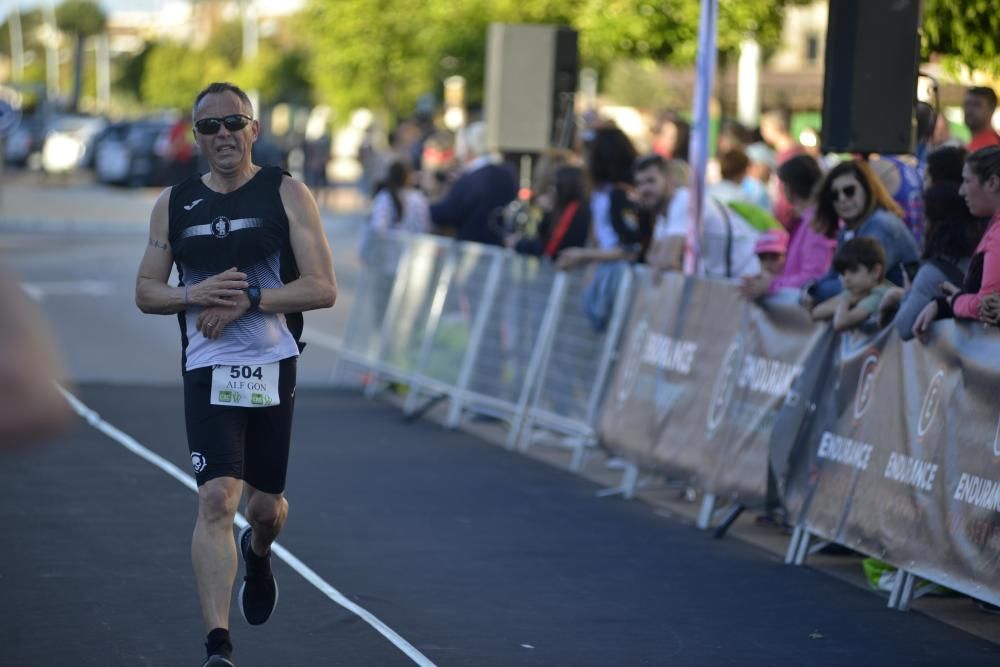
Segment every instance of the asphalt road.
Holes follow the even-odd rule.
[[[282,595],[275,617],[264,627],[250,628],[233,616],[237,665],[252,666],[441,664],[446,665],[994,665],[1000,663],[1000,647],[922,616],[888,611],[882,599],[807,568],[785,567],[778,559],[734,540],[716,541],[639,503],[596,498],[594,484],[428,422],[405,423],[396,408],[327,387],[334,356],[325,344],[313,344],[302,357],[288,494],[292,513],[280,543],[317,577],[309,581],[284,560],[274,564]],[[76,396],[99,416],[46,446],[2,456],[0,484],[7,491],[0,512],[7,536],[0,554],[0,580],[3,584],[1,665],[164,666],[200,664],[202,638],[189,560],[189,540],[196,506],[194,493],[165,470],[190,474],[179,389],[179,341],[174,319],[140,315],[131,302],[136,263],[146,241],[141,220],[115,229],[39,225],[35,232],[5,232],[0,218],[0,261],[11,267],[40,304],[56,333]],[[357,270],[351,258],[358,216],[326,216],[326,227],[335,249],[344,298],[334,310],[306,320],[321,341],[337,338]],[[338,603],[332,589],[385,624],[379,627]],[[108,203],[149,193],[95,192]],[[165,462],[158,467],[132,450],[153,452]]]

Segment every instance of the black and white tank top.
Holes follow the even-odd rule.
[[[218,193],[208,188],[197,175],[171,189],[169,205],[169,241],[182,285],[194,285],[233,266],[246,274],[248,283],[264,289],[281,287],[299,276],[290,244],[289,224],[279,192],[284,172],[277,167],[264,167],[241,188],[229,193]],[[178,313],[182,339],[184,370],[190,370],[220,364],[270,363],[298,355],[300,348],[298,342],[302,329],[302,315],[248,312],[225,328],[218,339],[208,340],[195,328],[202,306],[191,306],[185,312]]]

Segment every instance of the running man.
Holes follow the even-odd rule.
[[[205,667],[233,666],[229,626],[230,599],[239,561],[232,525],[245,486],[247,493],[246,515],[250,525],[240,532],[237,546],[247,568],[238,599],[242,615],[252,626],[267,622],[277,602],[278,590],[270,568],[270,549],[288,516],[285,486],[303,311],[333,306],[337,291],[331,252],[320,223],[317,205],[306,187],[277,168],[253,165],[250,151],[261,130],[246,93],[230,83],[213,83],[196,96],[193,111],[194,137],[209,166],[209,173],[191,178],[161,193],[151,215],[149,242],[137,274],[136,303],[144,313],[177,314],[180,323],[188,446],[198,485],[199,507],[192,543],[192,561],[207,635]],[[180,285],[171,287],[167,280],[176,261]]]

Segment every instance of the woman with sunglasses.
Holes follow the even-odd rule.
[[[194,176],[167,190],[157,199],[151,216],[149,240],[136,280],[136,303],[145,314],[176,314],[181,327],[184,398],[189,451],[198,486],[198,508],[191,553],[203,619],[207,632],[205,667],[234,667],[229,630],[230,602],[240,554],[247,570],[239,594],[240,611],[251,626],[266,622],[277,604],[278,590],[270,566],[270,548],[287,519],[288,503],[284,498],[303,311],[333,306],[337,294],[331,250],[321,225],[318,208],[307,187],[278,168],[254,165],[251,150],[261,131],[246,93],[230,83],[214,83],[197,95],[193,110],[195,139],[210,168],[204,176]],[[247,493],[246,517],[249,523],[234,544],[232,523],[244,489]],[[177,287],[168,283],[174,262],[181,282]]]
[[[817,191],[816,227],[824,234],[831,235],[837,230],[837,247],[853,238],[863,236],[872,237],[880,243],[886,255],[886,279],[898,286],[904,285],[904,271],[916,266],[919,259],[918,247],[912,235],[901,220],[902,210],[890,196],[867,164],[860,160],[850,160],[839,164],[828,172]],[[809,310],[843,291],[839,276],[832,269],[814,282],[804,286],[801,301]]]
[[[925,344],[929,339],[929,327],[934,320],[952,317],[981,320],[987,324],[1000,325],[1000,216],[1000,147],[993,146],[981,149],[968,157],[962,172],[962,184],[959,191],[972,215],[991,219],[989,224],[975,251],[961,287],[948,282],[941,284],[944,295],[929,303],[921,312],[913,326],[913,334]]]

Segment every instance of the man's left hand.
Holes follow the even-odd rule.
[[[206,308],[199,314],[196,327],[204,337],[210,340],[215,340],[220,336],[225,327],[240,317],[248,311],[250,306],[249,299],[244,293],[234,306],[215,306]]]

